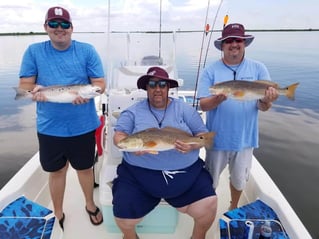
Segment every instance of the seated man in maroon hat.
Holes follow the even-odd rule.
[[[199,146],[187,144],[177,140],[173,150],[161,151],[157,154],[152,154],[146,151],[134,152],[124,152],[122,162],[117,168],[118,177],[114,180],[113,189],[113,210],[116,222],[124,235],[124,239],[134,239],[138,238],[134,227],[151,211],[164,199],[171,205],[181,212],[186,213],[194,219],[192,239],[204,239],[207,231],[211,226],[215,218],[217,206],[217,197],[213,188],[211,176],[204,167],[204,162],[199,157]],[[205,125],[197,111],[186,103],[178,99],[168,97],[168,92],[170,88],[178,87],[178,82],[170,78],[164,69],[157,67],[150,67],[146,74],[138,78],[137,88],[147,90],[147,98],[133,105],[122,112],[115,127],[114,144],[118,144],[120,140],[125,138],[129,135],[151,128],[158,128],[173,127],[184,131],[194,136],[207,132]]]

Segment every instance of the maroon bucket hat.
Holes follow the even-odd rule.
[[[254,36],[250,35],[245,35],[245,29],[243,25],[238,23],[232,23],[234,24],[230,24],[225,27],[222,32],[222,37],[221,37],[214,41],[214,44],[217,49],[221,50],[222,43],[225,39],[232,38],[238,38],[245,39],[245,45],[246,47],[250,45],[254,38]]]
[[[61,7],[55,6],[57,7],[53,7],[49,8],[46,14],[45,19],[45,24],[48,21],[55,20],[57,19],[62,20],[67,22],[72,23],[72,20],[68,11],[65,9]]]
[[[167,81],[169,83],[169,87],[172,88],[178,87],[178,83],[176,80],[170,79],[168,73],[163,69],[159,67],[150,67],[147,72],[147,74],[142,76],[138,79],[137,84],[138,89],[142,89],[146,90],[146,87],[148,83],[150,78],[159,78],[159,79]]]

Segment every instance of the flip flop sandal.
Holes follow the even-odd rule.
[[[64,231],[64,224],[63,226],[65,218],[65,214],[63,213],[62,217],[59,221],[59,224],[62,230]]]
[[[97,220],[97,215],[99,214],[100,210],[97,206],[95,212],[90,211],[86,208],[85,208],[88,214],[89,214],[90,220],[93,225],[99,225],[103,222],[103,218],[102,217],[101,221],[97,222],[96,223],[93,219],[94,216]]]

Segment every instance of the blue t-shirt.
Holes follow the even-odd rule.
[[[61,51],[54,48],[49,40],[47,41],[30,45],[25,52],[23,57],[19,75],[21,77],[27,77],[36,76],[36,84],[44,86],[59,85],[84,84],[91,84],[90,78],[104,78],[104,73],[101,60],[93,46],[89,44],[78,42],[73,40],[69,48],[65,50]],[[100,123],[95,108],[94,99],[91,99],[88,103],[79,105],[74,105],[70,103],[37,102],[37,129],[39,133],[53,136],[68,137],[80,135],[91,131],[97,128]]]
[[[170,98],[171,101],[166,110],[161,110],[150,107],[155,116],[150,112],[147,99],[140,101],[123,111],[118,119],[115,127],[115,131],[120,131],[130,135],[137,132],[150,128],[159,128],[158,121],[164,117],[162,124],[162,128],[167,127],[172,127],[180,129],[194,135],[203,132],[208,132],[203,121],[199,114],[195,109],[179,99]],[[145,154],[137,157],[134,153],[124,152],[124,160],[130,164],[133,165],[145,168],[157,170],[176,170],[185,168],[191,165],[198,160],[199,150],[194,150],[186,154],[183,154],[174,149],[166,151],[161,151],[158,155],[150,154]]]
[[[258,110],[256,100],[244,101],[239,101],[228,98],[226,101],[222,102],[219,106],[212,110],[206,112],[206,125],[209,131],[216,131],[213,150],[235,151],[239,151],[245,148],[253,147],[254,148],[258,147]],[[198,97],[202,98],[210,96],[209,88],[216,83],[226,81],[233,80],[234,75],[232,70],[228,69],[221,60],[219,60],[206,67],[202,72],[199,84]],[[236,70],[236,80],[244,80],[248,81],[261,80],[270,80],[270,75],[265,65],[257,61],[245,58],[239,66],[234,66],[233,70]]]

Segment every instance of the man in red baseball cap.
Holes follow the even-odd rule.
[[[93,225],[100,225],[103,221],[102,214],[94,202],[93,191],[94,179],[93,170],[95,151],[95,130],[101,125],[95,109],[94,99],[87,99],[79,96],[71,103],[49,103],[44,95],[40,92],[41,87],[77,85],[91,85],[99,87],[100,94],[104,92],[106,86],[102,62],[94,47],[87,43],[72,40],[73,27],[70,13],[62,7],[56,6],[48,9],[45,17],[44,28],[48,35],[49,40],[32,44],[26,50],[23,57],[19,75],[20,79],[19,88],[32,91],[34,100],[37,106],[37,130],[39,142],[39,148],[40,162],[43,169],[49,173],[49,186],[55,215],[62,229],[65,217],[63,205],[66,177],[69,165],[76,169],[85,200],[82,210],[86,210]]]
[[[67,22],[72,23],[71,17],[68,11],[65,9],[61,7],[53,7],[49,8],[45,17],[45,23],[52,20],[62,20]]]

